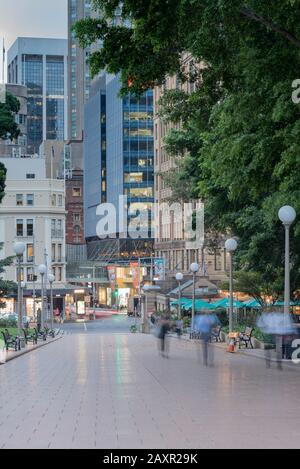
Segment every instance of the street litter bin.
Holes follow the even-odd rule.
[[[236,351],[236,347],[238,343],[239,335],[239,333],[237,332],[232,332],[234,333],[230,333],[228,337],[229,341],[228,343],[228,347],[227,351],[230,353],[235,353]]]

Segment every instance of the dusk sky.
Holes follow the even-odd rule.
[[[0,46],[2,51],[2,41],[5,37],[6,51],[18,36],[31,37],[48,37],[67,38],[67,0],[0,0]],[[2,52],[0,55],[1,71],[2,69]]]

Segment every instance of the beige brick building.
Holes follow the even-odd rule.
[[[156,221],[156,239],[155,246],[156,256],[164,258],[166,262],[167,277],[173,277],[179,271],[188,275],[191,263],[196,262],[200,264],[201,268],[199,275],[208,276],[211,281],[216,282],[222,281],[226,276],[226,254],[222,246],[215,253],[209,252],[203,248],[203,244],[196,247],[190,248],[184,236],[184,227],[183,216],[174,218],[172,214],[167,218],[161,210]],[[154,127],[155,131],[155,199],[159,206],[169,201],[172,195],[172,189],[167,186],[164,176],[176,167],[176,158],[168,154],[164,145],[164,138],[171,129],[176,127],[169,123],[166,124],[158,115],[159,101],[165,91],[173,89],[181,89],[189,93],[194,92],[197,86],[195,82],[187,82],[182,84],[176,75],[172,77],[167,77],[163,86],[156,87],[154,95],[155,109]],[[183,58],[183,67],[187,73],[191,74],[202,65],[195,64],[191,55],[185,55]],[[193,201],[194,210],[202,202],[200,201]]]

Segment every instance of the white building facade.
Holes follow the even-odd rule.
[[[16,242],[24,242],[26,249],[22,261],[22,278],[26,284],[26,290],[29,297],[26,314],[31,315],[32,295],[35,289],[41,290],[41,281],[37,267],[41,264],[46,264],[49,272],[54,273],[55,281],[53,285],[54,290],[63,295],[66,280],[65,243],[65,222],[66,218],[65,203],[65,189],[63,180],[46,179],[45,162],[42,158],[0,158],[7,169],[7,175],[5,195],[0,206],[0,240],[3,244],[3,248],[0,254],[1,259],[14,255],[14,246]],[[7,280],[17,281],[16,261],[12,266],[6,268],[3,278]]]

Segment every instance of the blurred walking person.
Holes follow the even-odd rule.
[[[40,308],[38,308],[37,313],[37,329],[39,333],[41,330],[41,322],[42,312]]]
[[[177,319],[176,324],[176,330],[177,336],[180,340],[182,333],[183,335],[183,320],[181,319]]]
[[[290,316],[287,316],[282,313],[276,312],[271,312],[269,313],[263,313],[257,322],[257,325],[263,333],[272,336],[276,347],[276,357],[277,367],[280,371],[282,369],[283,345],[284,337],[296,334],[296,329]],[[265,359],[267,368],[271,368],[271,348],[266,349]]]
[[[211,345],[212,330],[220,324],[218,317],[214,314],[213,314],[208,310],[203,310],[200,314],[196,316],[195,321],[195,327],[196,331],[200,333],[200,338],[202,345],[203,364],[207,367],[209,366],[213,366],[214,363],[213,348]]]
[[[163,316],[159,322],[158,327],[159,327],[158,334],[158,336],[161,356],[168,358],[169,349],[168,338],[168,334],[170,330],[171,324],[170,326],[170,321],[169,317],[167,315]]]

